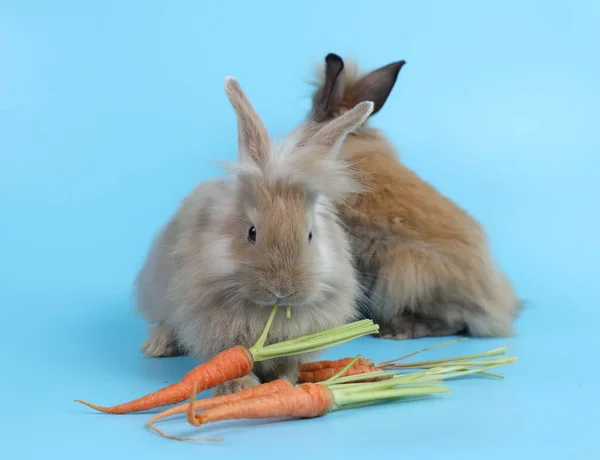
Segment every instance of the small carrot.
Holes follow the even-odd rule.
[[[306,371],[299,374],[298,382],[303,383],[315,383],[327,380],[339,373],[345,368],[342,367],[331,367],[313,371]],[[364,366],[354,364],[345,372],[340,376],[348,376],[380,371],[379,368],[372,366]]]
[[[450,390],[447,386],[431,385],[426,385],[397,388],[398,382],[394,377],[385,381],[355,384],[350,386],[307,383],[270,395],[222,405],[193,416],[193,393],[190,403],[190,410],[188,414],[188,419],[195,427],[215,422],[236,419],[254,419],[287,417],[302,418],[312,418],[324,415],[332,411],[361,404],[412,396],[446,392]],[[168,437],[179,440],[203,440],[196,438]]]
[[[192,390],[195,383],[199,384],[198,391],[204,391],[231,380],[246,376],[252,370],[254,363],[283,356],[287,356],[314,352],[332,346],[366,335],[376,333],[379,327],[370,320],[362,320],[325,331],[265,346],[268,333],[273,321],[279,304],[275,304],[263,332],[255,345],[248,349],[241,346],[236,346],[218,353],[212,360],[198,366],[184,376],[182,380],[160,390],[128,402],[113,406],[98,406],[82,400],[75,401],[99,411],[114,414],[122,414],[143,411],[162,406],[179,403],[187,399]]]
[[[192,411],[208,410],[227,403],[231,403],[276,393],[294,387],[289,381],[281,379],[278,379],[255,387],[243,390],[237,393],[209,398],[195,401],[191,406]],[[164,437],[170,437],[161,430],[155,427],[154,423],[159,420],[173,415],[185,413],[190,409],[190,403],[183,403],[159,413],[150,418],[146,423],[147,427],[153,430]],[[193,400],[197,392],[197,388],[194,384],[193,393]]]
[[[354,360],[356,358],[349,357],[336,360],[324,360],[300,364],[298,368],[300,372],[308,372],[317,371],[328,368],[337,368],[341,369]],[[378,363],[376,364],[369,360],[364,358],[359,358],[354,364],[354,366],[376,366],[380,367],[384,365],[395,363],[421,353],[445,346],[467,340],[467,338],[462,338],[460,339],[456,339],[419,350],[395,359]]]
[[[342,358],[342,359],[330,361],[330,360],[317,361],[309,363],[300,364],[298,368],[300,372],[312,372],[319,371],[324,369],[333,368],[337,368],[341,369],[354,360],[354,358]],[[374,366],[374,363],[367,359],[359,358],[354,365],[362,367],[369,367]]]
[[[449,365],[453,366],[460,362],[466,362],[466,360],[501,355],[506,351],[507,347],[496,349],[486,353],[434,360],[402,363],[397,362],[430,350],[462,341],[467,340],[466,338],[462,338],[439,344],[417,351],[395,359],[374,364],[369,360],[361,358],[352,364],[344,376],[357,375],[365,373],[388,370],[396,370],[427,369],[439,366]],[[354,358],[345,358],[335,361],[320,361],[302,364],[298,367],[300,371],[298,381],[316,383],[324,381],[330,378],[334,375],[342,371],[343,367],[351,363]],[[482,371],[481,374],[496,377],[502,377],[497,375],[487,373]],[[370,363],[365,365],[361,363]]]
[[[75,401],[99,411],[114,414],[121,414],[142,411],[183,401],[187,398],[192,390],[194,382],[202,382],[202,389],[209,389],[227,381],[243,377],[251,371],[253,366],[253,360],[251,354],[243,347],[237,346],[219,353],[209,362],[199,365],[185,375],[182,380],[157,391],[123,404],[108,407],[95,405],[82,400]]]
[[[193,424],[198,426],[213,422],[235,419],[291,417],[302,418],[310,418],[323,415],[331,410],[335,402],[333,394],[329,388],[319,384],[307,383],[267,396],[245,400],[238,403],[226,404],[196,415]]]

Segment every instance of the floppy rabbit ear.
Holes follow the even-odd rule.
[[[227,96],[237,115],[238,123],[238,155],[240,162],[246,163],[251,162],[263,169],[266,163],[270,148],[270,141],[268,133],[260,118],[256,112],[235,78],[228,76],[225,80],[225,88]]]
[[[344,68],[344,63],[341,57],[333,53],[329,53],[325,58],[325,78],[322,86],[320,90],[315,96],[313,103],[314,119],[322,120],[326,119],[340,102],[343,95],[343,87],[340,76]]]
[[[337,150],[347,135],[362,125],[372,112],[374,108],[374,102],[366,101],[358,104],[353,109],[334,119],[317,131],[307,143],[307,145],[318,147],[337,155]]]
[[[402,60],[387,65],[371,72],[360,79],[356,84],[354,92],[357,102],[368,101],[373,101],[375,105],[372,114],[377,113],[383,106],[392,90],[398,75],[406,61]]]

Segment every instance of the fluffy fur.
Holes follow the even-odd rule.
[[[340,157],[359,168],[361,184],[367,193],[353,195],[349,201],[338,203],[338,208],[352,237],[354,252],[369,303],[368,313],[379,322],[383,337],[400,339],[466,333],[477,336],[507,336],[513,334],[513,322],[520,305],[511,284],[495,263],[490,253],[483,229],[470,215],[402,164],[394,147],[381,132],[365,124],[348,136],[340,147]],[[361,76],[355,63],[346,66],[340,56],[329,54],[319,72],[313,99],[313,106],[308,118],[314,125],[314,129],[342,115],[366,99],[374,102],[374,114],[383,106],[405,61],[396,62]]]
[[[232,174],[229,178],[202,183],[186,198],[154,242],[136,281],[138,310],[154,325],[143,348],[148,356],[170,356],[187,352],[205,360],[234,345],[252,346],[258,338],[276,301],[292,306],[292,318],[288,320],[284,314],[277,315],[269,335],[268,343],[287,339],[341,325],[356,316],[355,304],[359,290],[347,236],[339,221],[333,202],[342,200],[358,186],[349,167],[337,158],[337,148],[348,132],[363,123],[374,106],[367,102],[309,135],[302,125],[280,144],[275,145],[237,82],[229,77],[225,84],[227,95],[238,117],[238,163],[226,165]],[[314,356],[297,356],[256,364],[252,375],[220,387],[217,392],[224,394],[278,378],[287,378],[295,383],[297,364]],[[248,236],[251,226],[256,230],[255,242]]]

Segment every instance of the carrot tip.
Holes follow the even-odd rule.
[[[77,399],[73,401],[84,405],[98,411],[105,412],[109,412],[110,408],[102,406],[95,405],[91,403],[82,400]]]
[[[197,382],[194,382],[193,389],[190,398],[187,414],[187,418],[188,422],[194,426],[201,426],[196,416],[194,409],[194,404],[198,388]]]
[[[197,441],[218,442],[222,442],[224,438],[207,438],[185,437],[181,437],[170,435],[158,428],[153,425],[147,425],[148,428],[154,431],[163,437],[168,439],[180,441]]]

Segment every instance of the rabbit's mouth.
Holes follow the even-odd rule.
[[[272,307],[275,303],[279,303],[282,306],[286,306],[295,307],[300,306],[306,303],[306,298],[298,292],[293,292],[289,294],[285,295],[285,293],[268,291],[263,294],[259,296],[255,296],[252,300],[257,304],[261,306],[268,307]]]

